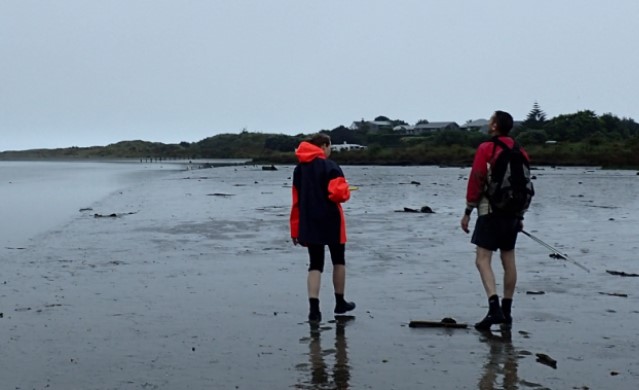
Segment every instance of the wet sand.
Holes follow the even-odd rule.
[[[325,322],[313,330],[305,320],[307,309],[305,279],[307,263],[305,250],[290,244],[288,229],[291,166],[265,172],[256,166],[183,172],[128,188],[95,204],[61,228],[34,238],[26,249],[11,251],[3,258],[0,279],[0,353],[1,389],[346,389],[490,389],[494,388],[567,389],[636,389],[639,382],[639,294],[639,278],[612,276],[606,269],[638,273],[636,232],[639,219],[639,178],[632,172],[595,170],[579,168],[538,170],[535,184],[538,195],[526,220],[526,229],[591,269],[590,274],[567,262],[550,258],[548,250],[521,235],[518,242],[519,282],[513,310],[515,324],[510,336],[499,331],[484,335],[472,329],[409,329],[409,320],[438,320],[446,316],[471,324],[482,318],[488,308],[475,266],[473,248],[458,226],[464,204],[467,169],[426,167],[344,167],[348,180],[359,188],[345,207],[349,235],[347,297],[358,302],[353,319],[336,323],[331,318],[333,300],[329,265],[320,294]],[[430,206],[435,214],[396,213],[400,208]],[[544,353],[557,360],[557,369],[536,362],[536,353]],[[528,295],[526,291],[545,291],[544,295]],[[606,293],[628,293],[628,297],[611,296]],[[118,217],[95,218],[93,213]],[[502,273],[495,258],[497,278]]]

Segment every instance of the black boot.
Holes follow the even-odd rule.
[[[474,325],[477,330],[490,330],[490,327],[494,324],[500,324],[504,322],[504,316],[500,307],[498,295],[494,295],[489,298],[489,309],[488,313],[483,320],[479,322]]]
[[[309,304],[310,308],[308,318],[309,322],[313,323],[317,323],[321,322],[322,317],[321,314],[319,307],[319,299],[317,298],[309,298]]]
[[[348,312],[354,310],[356,306],[354,302],[348,302],[344,300],[344,295],[342,294],[337,294],[336,292],[335,296],[336,300],[336,305],[334,310],[334,314],[340,316],[340,315],[344,315]]]
[[[513,299],[504,298],[502,301],[501,305],[502,311],[504,317],[504,321],[500,326],[502,330],[508,330],[512,328],[512,322],[513,322],[511,314],[512,300]]]

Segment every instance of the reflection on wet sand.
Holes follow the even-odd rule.
[[[310,324],[310,337],[300,340],[309,343],[309,364],[301,364],[296,367],[301,371],[309,372],[310,376],[301,380],[295,387],[299,389],[312,389],[317,390],[336,389],[340,390],[349,388],[350,372],[350,367],[348,363],[347,346],[347,341],[345,333],[346,324],[355,318],[347,315],[335,319],[335,334],[334,349],[322,349],[321,340],[322,333],[332,329],[329,327],[321,327],[317,324]],[[331,355],[334,357],[331,373],[325,359],[330,359]]]
[[[488,358],[484,365],[483,374],[477,387],[481,390],[504,389],[504,390],[517,389],[519,380],[517,371],[518,371],[517,353],[512,343],[512,336],[510,331],[503,330],[500,334],[489,331],[481,332],[480,340],[489,346],[489,351]]]

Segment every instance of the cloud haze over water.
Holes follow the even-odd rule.
[[[639,53],[637,49],[639,1],[587,2],[576,0],[534,2],[407,0],[394,1],[364,0],[310,2],[298,0],[251,1],[247,0],[191,1],[70,0],[60,1],[7,0],[0,2],[0,150],[100,145],[135,139],[166,143],[193,142],[223,132],[253,131],[294,134],[312,132],[382,115],[412,123],[420,119],[458,122],[487,117],[496,109],[508,110],[518,119],[524,118],[536,100],[549,117],[585,109],[639,119],[637,100]]]

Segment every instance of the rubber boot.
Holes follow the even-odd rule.
[[[499,301],[499,297],[496,295],[494,295],[489,298],[489,310],[487,314],[484,319],[474,325],[477,330],[490,330],[491,326],[495,324],[499,324],[504,323],[504,316],[501,309]]]
[[[321,314],[319,307],[319,299],[315,298],[309,298],[309,304],[310,308],[308,318],[309,322],[313,323],[317,323],[321,322],[322,317]]]
[[[344,300],[344,296],[343,294],[339,294],[335,293],[336,303],[334,313],[337,316],[342,316],[346,314],[348,312],[354,310],[356,306],[354,302],[348,302]]]
[[[512,327],[512,322],[513,322],[511,314],[512,303],[512,299],[504,298],[502,301],[501,305],[502,311],[504,317],[504,321],[500,326],[502,330],[510,330]]]

